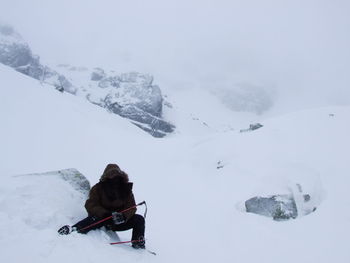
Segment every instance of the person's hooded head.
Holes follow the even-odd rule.
[[[100,182],[109,199],[113,200],[118,199],[124,199],[128,197],[131,193],[132,189],[132,183],[129,182],[129,178],[127,174],[119,168],[119,166],[115,164],[108,164],[105,169],[103,174],[100,179]]]

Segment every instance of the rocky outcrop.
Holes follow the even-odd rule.
[[[78,95],[86,97],[90,102],[106,109],[110,112],[131,120],[133,124],[156,137],[163,137],[175,130],[175,126],[168,122],[162,118],[163,106],[164,102],[161,90],[158,86],[153,84],[153,77],[147,74],[142,74],[137,72],[133,72],[118,74],[114,71],[106,71],[101,68],[95,68],[91,71],[87,69],[77,71],[76,68],[69,65],[59,65],[60,69],[65,75],[69,76],[73,83],[76,83],[83,87],[78,90]]]
[[[13,28],[7,25],[0,25],[0,62],[6,65],[11,67],[20,72],[36,79],[54,86],[59,89],[63,89],[68,92],[74,94],[76,93],[76,88],[62,75],[53,70],[46,66],[41,65],[39,56],[33,55],[31,50],[29,46],[22,38],[18,33],[13,30]]]
[[[96,82],[93,89],[89,89],[86,96],[90,101],[107,109],[111,112],[132,120],[132,123],[146,131],[155,137],[164,137],[166,134],[174,131],[175,126],[163,120],[162,118],[163,97],[160,89],[157,85],[153,85],[153,76],[141,74],[136,72],[126,73],[119,75],[114,74],[110,75],[99,68],[92,72],[91,79]],[[94,96],[97,89],[101,89],[105,90],[103,96]]]

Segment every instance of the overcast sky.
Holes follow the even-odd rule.
[[[69,63],[74,65],[97,66],[124,71],[134,70],[151,73],[159,84],[179,88],[195,85],[212,88],[229,87],[237,82],[249,82],[273,88],[286,96],[306,94],[319,100],[335,103],[350,103],[350,1],[345,0],[155,0],[1,0],[0,19],[12,25],[29,43],[35,53],[41,56],[42,61],[50,64]]]

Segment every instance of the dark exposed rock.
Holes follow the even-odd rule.
[[[250,199],[245,202],[246,210],[247,212],[254,213],[266,216],[271,217],[275,220],[279,221],[280,220],[287,220],[292,218],[295,219],[298,215],[296,204],[294,198],[290,195],[274,195],[267,197],[254,197]]]
[[[242,129],[240,130],[241,134],[243,132],[247,132],[256,130],[262,127],[263,127],[263,125],[259,123],[254,123],[256,124],[250,124],[248,129]]]
[[[157,138],[161,138],[167,135],[167,133],[161,131],[161,130],[154,128],[149,128],[149,125],[145,125],[141,123],[133,122],[131,122],[135,125],[145,131],[152,135],[152,136]]]
[[[218,161],[217,163],[217,167],[215,168],[220,169],[221,169],[225,167],[224,163],[222,161]]]

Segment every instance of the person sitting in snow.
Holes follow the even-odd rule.
[[[108,229],[114,231],[123,231],[132,229],[132,247],[145,249],[144,233],[145,229],[145,221],[144,217],[136,213],[136,205],[132,189],[133,183],[129,182],[128,175],[115,164],[108,164],[103,173],[98,183],[92,187],[89,193],[89,197],[85,204],[85,207],[88,213],[88,217],[80,221],[71,227],[67,225],[60,228],[58,232],[63,235],[69,234],[74,231],[85,234],[91,230],[100,228],[104,226]],[[112,217],[104,222],[98,222],[107,217]],[[129,209],[123,213],[117,212],[126,210]]]

